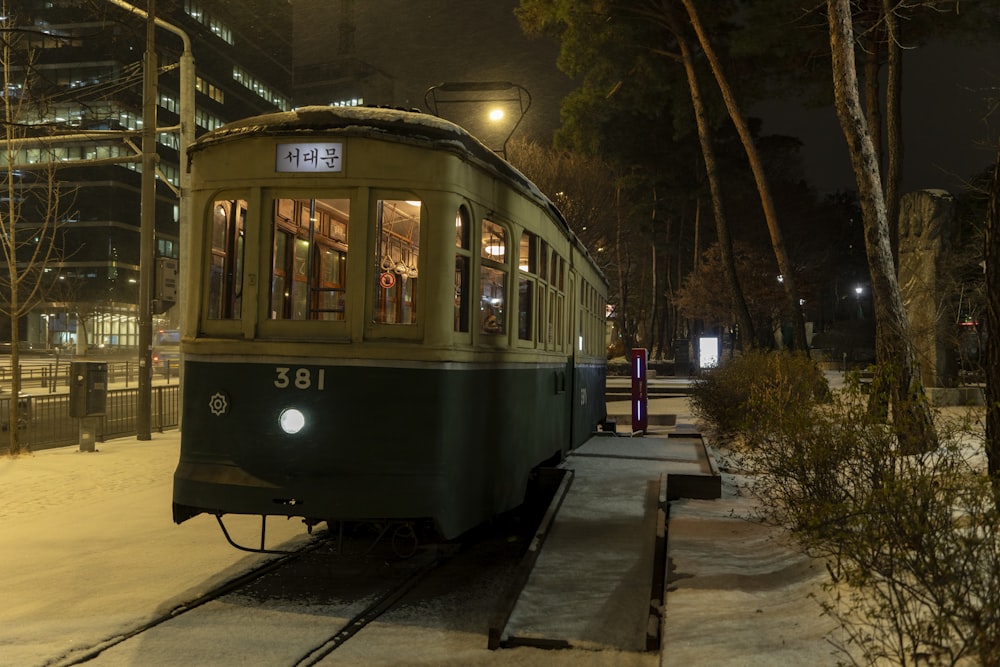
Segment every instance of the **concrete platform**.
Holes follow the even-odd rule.
[[[719,475],[698,434],[666,434],[642,437],[594,437],[572,453],[561,466],[573,477],[537,554],[533,568],[511,612],[500,640],[504,646],[541,646],[553,648],[611,649],[636,652],[659,651],[664,592],[666,503],[669,496],[693,491],[699,498],[718,497]]]

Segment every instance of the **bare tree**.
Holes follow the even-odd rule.
[[[878,157],[860,101],[854,46],[854,32],[850,0],[827,0],[828,20],[833,70],[833,80],[837,112],[847,142],[858,189],[865,232],[865,244],[871,273],[875,312],[877,354],[882,369],[876,386],[889,396],[898,440],[905,450],[920,451],[935,447],[937,440],[928,403],[920,379],[919,366],[895,271],[886,203],[881,181]]]
[[[1,32],[3,79],[6,94],[2,97],[3,110],[5,160],[0,178],[6,200],[0,210],[0,243],[5,270],[0,280],[0,309],[10,318],[11,354],[10,358],[11,390],[7,419],[10,455],[19,455],[22,447],[17,426],[20,421],[20,320],[41,300],[49,278],[46,268],[51,266],[58,254],[56,228],[63,205],[63,194],[55,176],[54,158],[40,141],[26,142],[31,126],[27,123],[29,79],[31,54],[19,31],[10,29],[11,20],[4,2]],[[19,67],[11,61],[16,55],[24,57]],[[35,154],[30,161],[26,147],[30,145]],[[30,169],[31,162],[48,166]]]

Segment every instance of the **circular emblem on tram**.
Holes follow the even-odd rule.
[[[386,289],[390,289],[395,285],[396,279],[393,273],[385,272],[380,275],[379,282],[381,286]]]
[[[223,392],[219,391],[212,395],[209,402],[209,408],[213,415],[217,416],[221,416],[227,413],[229,409],[229,400],[227,395]]]

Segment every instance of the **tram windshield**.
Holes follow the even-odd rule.
[[[350,201],[346,199],[281,198],[275,201],[274,207],[271,286],[269,319],[318,320],[345,320],[348,236]]]

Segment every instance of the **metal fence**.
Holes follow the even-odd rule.
[[[20,382],[22,389],[31,388],[42,388],[52,392],[69,386],[72,359],[45,361],[34,360],[23,362],[20,368]],[[108,383],[123,383],[127,386],[131,383],[138,383],[139,367],[137,361],[107,361]],[[171,360],[155,368],[156,377],[162,377],[168,381],[176,380],[179,374],[179,361]],[[0,385],[9,385],[12,379],[12,372],[9,366],[0,365]]]
[[[41,449],[79,442],[79,420],[69,416],[69,394],[62,393],[24,396],[20,399],[22,416],[20,426],[22,443],[33,449]],[[138,388],[108,389],[105,415],[97,419],[96,439],[101,442],[107,439],[135,434],[138,396]],[[151,387],[151,430],[160,431],[177,426],[179,419],[179,388],[177,384]],[[10,397],[0,398],[0,430],[6,432]],[[6,446],[0,438],[0,450]]]

